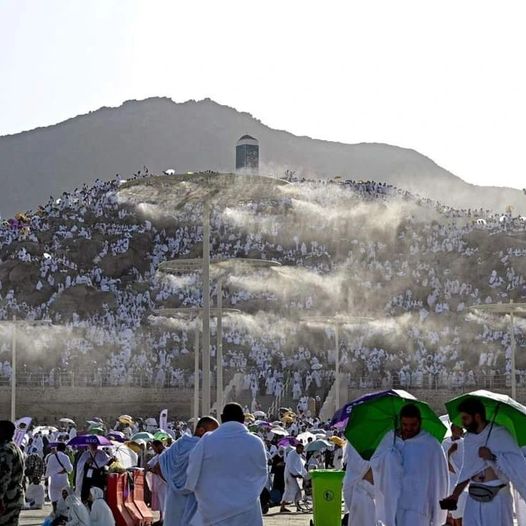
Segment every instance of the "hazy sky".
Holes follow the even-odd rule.
[[[383,142],[413,148],[472,183],[526,187],[526,71],[525,1],[417,0],[305,1],[250,1],[62,0],[0,0],[0,136],[49,124],[104,106],[115,106],[128,99],[140,99],[152,96],[169,96],[178,102],[208,97],[252,114],[269,126],[312,137],[350,143]]]

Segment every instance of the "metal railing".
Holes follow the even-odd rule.
[[[168,376],[162,381],[157,381],[155,373],[151,375],[144,373],[128,373],[122,376],[110,372],[86,371],[55,371],[50,373],[46,372],[33,372],[23,371],[17,373],[17,386],[22,387],[49,388],[72,387],[114,387],[123,386],[163,388],[174,388],[187,389],[193,387],[193,374],[187,374],[181,379],[172,382]],[[234,376],[234,372],[229,370],[224,372],[224,380],[227,384]],[[6,376],[0,376],[0,386],[10,386],[10,378]],[[215,377],[213,384],[215,386]]]
[[[392,389],[391,388],[408,390],[413,389],[436,390],[441,389],[451,389],[456,390],[463,389],[467,390],[503,388],[511,388],[511,374],[497,374],[479,375],[473,378],[466,376],[463,378],[443,378],[439,375],[429,375],[429,374],[418,380],[402,381],[396,377],[390,379],[386,377],[382,378],[378,377],[355,377],[351,375],[346,377],[348,388],[353,389]],[[517,388],[526,388],[526,376],[518,373],[517,378]]]
[[[22,387],[47,387],[51,388],[70,387],[107,387],[130,386],[149,388],[176,388],[187,389],[193,387],[193,375],[189,374],[180,380],[172,382],[168,376],[162,381],[157,381],[155,374],[151,375],[144,373],[131,373],[121,376],[109,372],[87,371],[72,371],[36,372],[21,371],[17,375],[17,386]],[[398,377],[387,378],[369,376],[363,377],[358,377],[351,375],[343,375],[342,387],[346,382],[349,389],[381,389],[385,388],[418,389],[467,389],[471,390],[478,389],[509,388],[511,384],[511,374],[478,374],[475,378],[465,377],[445,380],[439,375],[428,375],[418,380],[413,379],[409,382],[400,382]],[[291,386],[291,377],[287,374],[284,384],[282,394],[276,398],[271,407],[275,409],[279,408],[282,400],[288,397]],[[526,374],[517,373],[517,388],[526,388]],[[232,370],[227,370],[224,377],[226,386],[236,373]],[[0,387],[10,386],[10,377],[0,376]]]

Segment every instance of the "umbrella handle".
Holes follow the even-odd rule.
[[[497,403],[494,414],[492,418],[492,419],[489,432],[485,442],[485,446],[483,447],[486,447],[489,441],[490,436],[492,432],[495,422],[497,414],[499,410],[501,404],[499,403]]]

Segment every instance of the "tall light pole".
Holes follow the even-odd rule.
[[[11,376],[11,400],[10,417],[12,422],[14,423],[16,419],[16,392],[17,370],[16,342],[17,333],[16,326],[16,316],[13,317],[12,336],[12,353]]]
[[[16,400],[17,378],[17,326],[24,326],[34,327],[41,326],[47,326],[51,325],[51,320],[17,320],[16,316],[13,316],[12,320],[4,320],[0,321],[1,325],[11,325],[11,351],[12,355],[11,360],[11,392],[10,415],[12,422],[15,422],[16,418]]]
[[[211,405],[211,386],[210,371],[211,367],[210,348],[210,251],[210,208],[208,199],[203,206],[203,254],[202,271],[203,309],[202,313],[203,335],[203,411],[206,416],[210,413]]]
[[[222,408],[224,404],[224,398],[223,393],[224,389],[223,372],[223,354],[222,315],[223,310],[222,307],[223,282],[224,276],[229,275],[248,274],[252,271],[272,268],[282,266],[279,262],[271,260],[267,260],[248,258],[232,258],[212,263],[214,272],[220,274],[217,280],[217,307],[218,311],[217,322],[217,352],[216,350],[217,366],[216,403],[218,408]]]
[[[216,335],[217,339],[216,360],[217,364],[216,375],[216,403],[218,408],[222,407],[224,400],[223,394],[224,390],[223,367],[223,345],[222,314],[228,310],[222,307],[223,283],[224,279],[230,275],[247,274],[254,271],[272,268],[282,266],[279,262],[271,260],[266,260],[250,258],[229,258],[231,259],[217,260],[208,263],[207,267],[211,270],[213,279],[217,281],[216,289],[217,293],[217,316],[217,326]],[[204,271],[205,265],[198,259],[178,259],[160,263],[158,272],[167,273],[194,272],[201,270]],[[203,304],[203,321],[206,319],[205,308]],[[210,283],[210,273],[208,279],[204,279],[203,283]],[[210,303],[207,310],[210,312]],[[229,312],[234,312],[231,308]]]
[[[513,300],[507,304],[485,304],[472,306],[468,309],[473,312],[483,312],[491,314],[510,315],[511,356],[511,395],[513,399],[516,399],[517,393],[516,370],[516,350],[515,325],[514,320],[516,315],[526,316],[526,303],[514,303]]]
[[[224,386],[223,373],[223,326],[222,322],[223,314],[222,296],[223,294],[222,279],[220,278],[217,283],[217,307],[218,315],[216,321],[216,336],[217,340],[216,347],[216,359],[217,365],[216,376],[216,407],[218,412],[222,409],[224,404],[223,395]]]
[[[335,334],[335,390],[335,411],[340,408],[340,353],[339,349],[340,345],[340,336],[341,330],[345,325],[362,324],[372,321],[371,318],[340,315],[336,315],[334,316],[308,316],[301,318],[301,322],[311,325],[319,325],[332,327]]]
[[[209,411],[211,406],[210,389],[210,316],[209,312],[210,304],[209,264],[210,260],[210,213],[213,208],[224,208],[240,202],[283,196],[279,192],[279,187],[290,185],[287,181],[268,176],[210,172],[205,172],[147,177],[126,182],[119,189],[119,197],[138,205],[153,204],[163,209],[166,213],[175,212],[182,209],[186,204],[199,203],[203,204],[203,267],[202,271],[203,285],[203,408]],[[271,193],[278,188],[276,193]]]

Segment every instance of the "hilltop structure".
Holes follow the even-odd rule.
[[[258,174],[259,166],[259,144],[257,139],[249,135],[243,135],[238,141],[236,145],[236,171],[249,174]]]

